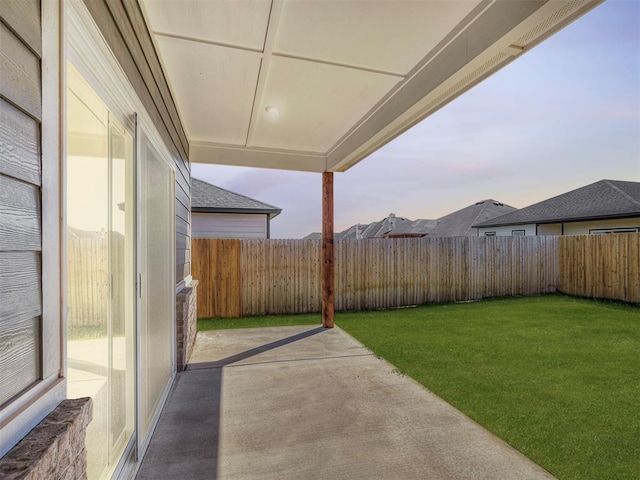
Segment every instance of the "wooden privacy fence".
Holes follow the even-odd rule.
[[[560,271],[558,283],[558,290],[573,295],[587,297],[613,299],[634,303],[640,303],[640,233],[625,233],[624,234],[569,236],[559,238],[559,259]]]
[[[558,237],[465,237],[427,238],[413,239],[375,239],[340,241],[335,244],[336,310],[363,310],[404,306],[426,303],[474,300],[488,297],[541,294],[555,291],[558,277]],[[321,308],[320,240],[235,240],[193,239],[192,244],[193,277],[199,280],[198,317],[233,317],[250,315],[319,312]]]

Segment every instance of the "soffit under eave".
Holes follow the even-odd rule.
[[[280,149],[250,148],[234,145],[224,145],[207,142],[190,142],[190,156],[192,162],[317,172],[328,171],[345,171],[414,125],[430,115],[546,38],[597,5],[604,0],[537,1],[517,2],[504,0],[495,2],[480,15],[472,25],[451,41],[388,98],[384,98],[326,153],[293,151]]]

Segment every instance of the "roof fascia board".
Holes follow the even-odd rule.
[[[305,152],[283,151],[267,149],[256,149],[203,142],[191,142],[190,147],[190,159],[192,163],[196,163],[278,169],[320,173],[326,171],[326,157],[322,154],[311,152]]]
[[[281,213],[281,209],[249,209],[236,208],[214,207],[192,207],[191,209],[192,213],[219,213],[242,214],[269,214],[275,216]]]

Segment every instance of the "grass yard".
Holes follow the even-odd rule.
[[[336,314],[336,324],[394,365],[401,372],[412,377],[561,479],[640,479],[640,307],[557,295],[538,297],[502,299],[460,304],[427,306],[394,310]],[[319,324],[319,315],[301,315],[200,321],[199,329]]]

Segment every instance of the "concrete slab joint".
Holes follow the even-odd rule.
[[[85,435],[86,429],[92,418],[93,403],[90,397],[63,401],[13,448],[0,461],[0,479],[7,480],[30,480],[43,479],[78,480],[87,478],[87,454],[85,446]]]
[[[184,371],[194,347],[197,333],[197,288],[199,281],[193,280],[183,288],[176,296],[177,360],[177,371]]]

